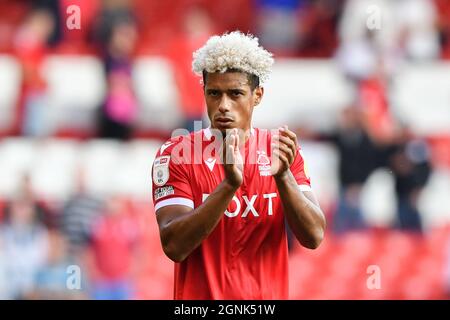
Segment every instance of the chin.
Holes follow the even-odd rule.
[[[229,122],[231,123],[224,123],[226,124],[220,123],[215,123],[215,128],[221,131],[222,132],[226,132],[226,130],[230,130],[235,128],[237,127],[235,123],[233,122]]]

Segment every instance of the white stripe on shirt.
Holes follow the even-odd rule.
[[[172,198],[158,202],[155,206],[155,211],[163,207],[171,205],[182,205],[187,206],[193,209],[194,207],[194,202],[190,199],[179,197],[177,198]]]

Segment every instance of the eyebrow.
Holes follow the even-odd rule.
[[[206,89],[206,92],[216,91],[219,92],[245,92],[245,89],[241,88],[232,88],[224,90],[223,90],[216,88],[210,88]]]

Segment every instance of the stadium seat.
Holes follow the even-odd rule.
[[[35,142],[31,140],[16,138],[7,138],[0,142],[0,194],[6,197],[13,197],[19,190],[20,183],[25,174],[28,174],[33,167],[37,158],[37,147]]]
[[[154,275],[143,277],[139,277],[135,282],[137,287],[136,290],[136,299],[155,300],[168,300],[173,299],[173,282],[168,282],[164,279],[158,278],[158,275]]]
[[[391,227],[396,221],[396,201],[394,193],[394,182],[392,176],[388,170],[383,168],[384,169],[378,169],[370,175],[361,192],[361,206],[365,221],[371,226],[378,227]],[[378,187],[383,185],[383,188]]]
[[[137,125],[139,129],[157,129],[165,131],[170,131],[180,126],[182,120],[182,116],[178,107],[178,96],[177,89],[173,75],[173,70],[171,64],[166,58],[162,57],[153,56],[151,57],[140,57],[135,60],[133,70],[133,79],[135,83],[135,88],[140,107]]]
[[[21,76],[22,72],[20,64],[14,57],[7,55],[0,55],[0,86],[1,90],[0,99],[0,133],[8,131],[12,127],[15,115],[16,115],[16,107],[18,102],[21,85]]]
[[[419,135],[428,135],[446,133],[450,133],[450,109],[448,105],[448,94],[450,91],[450,63],[446,62],[432,62],[434,63],[414,64],[409,64],[405,65],[399,70],[398,74],[394,79],[392,89],[392,99],[394,112],[399,118],[401,122],[405,124],[414,132]]]
[[[117,191],[128,196],[142,198],[150,200],[151,198],[151,190],[152,186],[151,179],[151,168],[156,154],[158,150],[163,142],[156,140],[135,140],[124,146],[124,153],[126,157],[121,158],[114,174],[115,183],[117,187]]]
[[[315,196],[318,198],[322,208],[325,212],[333,205],[338,194],[338,165],[339,157],[333,145],[305,140],[299,135],[299,143],[303,150],[304,160],[307,166],[308,174],[311,178],[311,185],[314,191]]]
[[[316,266],[314,264],[308,256],[301,253],[297,253],[292,255],[289,260],[289,281],[290,299],[301,299],[307,295],[310,284],[311,279],[315,279],[318,277],[314,276],[317,274],[315,270]]]
[[[357,262],[365,261],[369,257],[371,256],[374,251],[374,246],[375,242],[374,235],[366,231],[351,231],[340,237],[336,239],[339,243],[342,255],[347,256]]]
[[[446,168],[436,168],[432,174],[419,200],[419,207],[422,213],[423,211],[422,217],[425,228],[431,230],[437,227],[448,224],[450,221],[450,197],[448,196],[450,193],[450,170]]]
[[[350,85],[344,78],[333,60],[308,60],[278,59],[274,67],[270,78],[264,85],[266,89],[264,97],[260,105],[254,111],[254,121],[256,126],[266,128],[273,128],[285,124],[299,126],[307,126],[312,129],[328,130],[336,125],[336,116],[341,108],[348,106],[353,101],[354,93]]]
[[[91,56],[61,55],[48,56],[44,62],[42,69],[47,85],[48,112],[47,121],[50,133],[57,134],[62,131],[70,131],[82,133],[94,131],[97,119],[97,111],[102,103],[105,94],[106,86],[102,65],[99,59]]]
[[[401,299],[413,300],[436,299],[443,296],[443,292],[442,285],[436,282],[427,274],[419,273],[415,274],[404,281],[401,286],[401,290],[400,295]]]
[[[94,194],[106,196],[111,195],[117,192],[116,178],[119,164],[124,161],[127,155],[123,152],[124,146],[120,142],[113,140],[92,140],[82,146],[81,157],[82,165],[85,169],[87,176],[87,189]]]
[[[39,145],[36,162],[32,169],[31,175],[34,186],[40,191],[41,195],[47,198],[62,200],[66,199],[71,195],[74,190],[75,186],[77,171],[79,148],[77,141],[65,140],[57,140],[53,139],[44,141]]]

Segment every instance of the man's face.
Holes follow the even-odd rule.
[[[221,73],[217,72],[215,73],[208,73],[204,89],[205,99],[207,106],[208,115],[211,122],[211,127],[221,130],[223,132],[228,129],[237,128],[246,131],[250,129],[253,109],[261,100],[263,93],[263,89],[259,86],[253,91],[249,84],[247,74],[239,72],[229,72]]]

